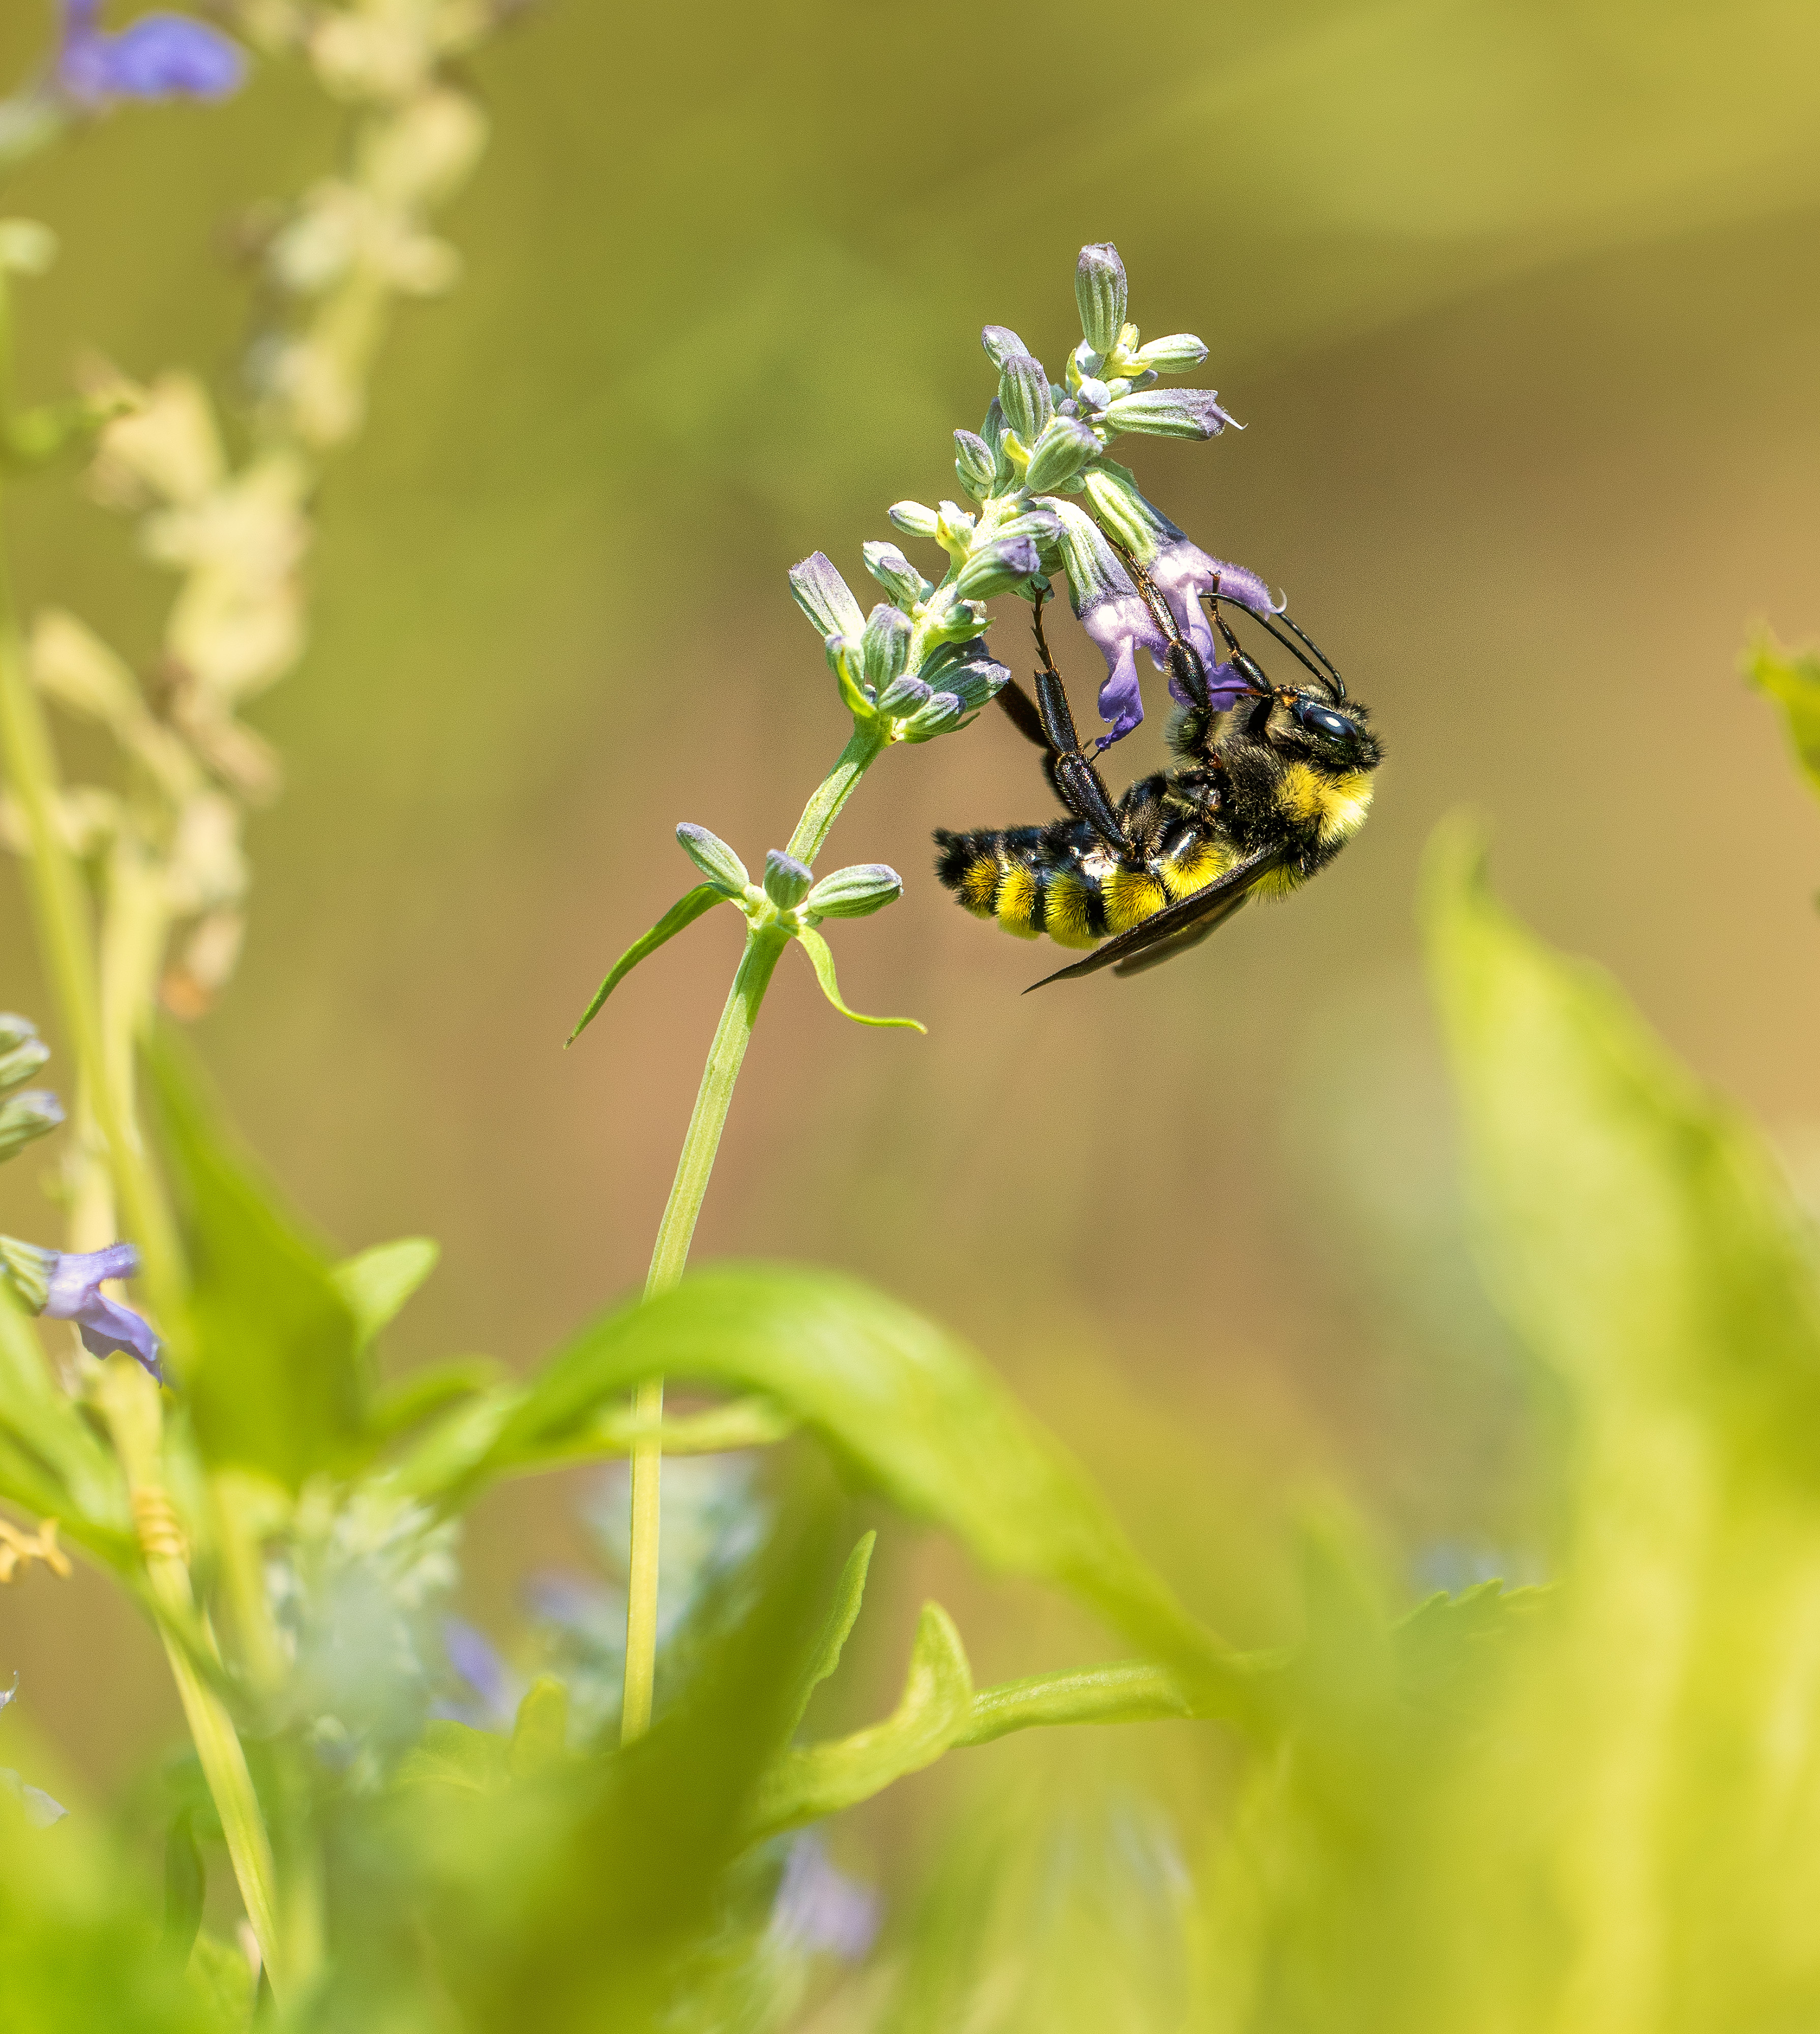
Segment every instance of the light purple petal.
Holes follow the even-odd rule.
[[[147,1322],[134,1311],[97,1293],[76,1318],[85,1349],[99,1358],[121,1352],[132,1355],[153,1378],[162,1381],[157,1337]]]
[[[158,1338],[148,1323],[135,1312],[105,1296],[99,1289],[105,1282],[133,1276],[139,1267],[139,1255],[134,1245],[118,1243],[94,1253],[58,1253],[49,1272],[43,1314],[49,1318],[69,1319],[77,1323],[85,1348],[99,1358],[121,1351],[130,1354],[156,1379],[162,1380]]]
[[[1203,666],[1211,672],[1219,662],[1219,650],[1199,596],[1214,592],[1255,613],[1266,615],[1281,612],[1282,603],[1273,602],[1263,580],[1246,569],[1213,558],[1178,532],[1160,548],[1148,569],[1151,580],[1165,598],[1180,629],[1200,655]],[[1172,679],[1172,690],[1179,700],[1184,697],[1180,688]]]
[[[793,1841],[772,1908],[769,1931],[775,1939],[798,1951],[827,1953],[845,1962],[856,1962],[864,1958],[876,1938],[881,1916],[877,1894],[845,1876],[829,1859],[819,1837],[809,1833]]]

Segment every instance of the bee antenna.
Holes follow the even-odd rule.
[[[1261,616],[1249,608],[1244,610],[1315,675],[1330,681],[1334,689],[1336,704],[1345,703],[1348,696],[1342,677],[1323,651],[1285,611],[1270,617]],[[1283,636],[1275,625],[1278,621],[1287,628],[1319,663],[1319,670],[1297,645]]]

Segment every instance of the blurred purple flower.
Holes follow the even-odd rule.
[[[793,1841],[772,1907],[768,1933],[782,1945],[801,1953],[825,1953],[847,1963],[864,1959],[877,1934],[880,1917],[878,1895],[849,1878],[832,1864],[819,1837],[808,1833]]]
[[[89,1254],[47,1252],[47,1297],[41,1311],[47,1318],[74,1320],[78,1325],[84,1345],[98,1358],[120,1351],[132,1355],[154,1378],[162,1381],[157,1337],[147,1322],[133,1310],[106,1297],[99,1289],[105,1282],[132,1277],[139,1269],[139,1254],[132,1244],[118,1244]]]
[[[96,109],[122,99],[154,101],[177,98],[217,100],[232,95],[244,82],[247,62],[239,46],[219,31],[187,17],[159,11],[147,14],[115,33],[99,26],[101,0],[63,0],[63,35],[54,69],[58,84],[70,99],[85,109]]]
[[[431,1705],[433,1715],[464,1723],[474,1728],[509,1728],[514,1719],[520,1695],[512,1676],[500,1653],[482,1632],[460,1618],[445,1617],[441,1626],[445,1649],[451,1668],[472,1692],[475,1700],[440,1701]]]

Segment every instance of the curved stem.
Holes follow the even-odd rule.
[[[681,1282],[741,1064],[770,980],[790,936],[779,927],[751,929],[712,1043],[655,1247],[645,1290],[647,1299],[670,1289]],[[647,1380],[633,1397],[633,1419],[653,1431],[635,1443],[632,1453],[626,1658],[621,1720],[621,1743],[632,1743],[649,1728],[654,1690],[659,1597],[662,1442],[658,1429],[663,1410],[664,1385],[662,1377]],[[844,750],[806,806],[787,849],[791,856],[812,865],[847,798],[887,745],[877,732],[857,726]]]

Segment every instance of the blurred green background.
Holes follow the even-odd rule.
[[[1047,805],[1027,749],[994,715],[965,737],[887,758],[842,820],[829,852],[902,869],[906,899],[838,942],[849,1000],[925,1019],[926,1040],[846,1027],[787,962],[737,1099],[697,1250],[822,1259],[865,1274],[972,1336],[1105,1481],[1146,1552],[1236,1640],[1279,1636],[1288,1586],[1278,1521],[1315,1487],[1345,1492],[1407,1576],[1547,1571],[1550,1510],[1533,1437],[1550,1416],[1467,1270],[1445,1101],[1409,922],[1415,860],[1435,818],[1464,802],[1490,815],[1502,891],[1552,940],[1607,962],[1681,1053],[1766,1120],[1796,1167],[1820,1175],[1814,818],[1736,659],[1754,619],[1796,640],[1819,632],[1820,17],[1807,5],[1165,5],[1118,19],[1078,6],[621,9],[546,0],[475,65],[495,140],[448,225],[469,271],[451,301],[409,313],[383,362],[370,429],[325,488],[310,659],[254,715],[287,757],[286,797],[254,827],[255,915],[242,972],[197,1038],[246,1135],[310,1219],[345,1248],[412,1232],[442,1238],[445,1264],[394,1337],[394,1362],[471,1349],[522,1361],[641,1275],[737,936],[716,918],[640,972],[574,1052],[561,1041],[609,960],[693,880],[670,829],[698,820],[756,858],[782,840],[843,734],[832,681],[784,584],[791,561],[820,546],[854,580],[890,501],[953,493],[948,433],[978,424],[993,386],[978,327],[1009,323],[1057,370],[1075,330],[1069,274],[1083,240],[1117,241],[1145,333],[1197,330],[1243,436],[1139,448],[1140,480],[1205,547],[1263,572],[1375,711],[1391,750],[1371,825],[1320,884],[1172,969],[1019,997],[1042,956],[963,916],[929,874],[929,830],[1038,818]],[[56,227],[63,259],[25,298],[22,377],[39,393],[95,347],[138,375],[193,362],[231,393],[249,321],[235,219],[333,162],[336,124],[298,80],[275,71],[220,112],[127,111],[18,179],[6,204]],[[37,1723],[95,1780],[133,1769],[174,1713],[152,1641],[99,1588],[32,1580],[0,1595],[0,1671],[29,1661]],[[133,655],[152,645],[164,587],[118,524],[55,479],[13,498],[8,528],[24,603],[71,605]],[[897,1674],[917,1590],[939,1581],[985,1681],[1098,1647],[898,1535],[876,1686]],[[504,1629],[524,1568],[574,1539],[560,1503],[491,1499],[468,1542],[473,1608]],[[0,1001],[51,1023],[14,870],[0,883]],[[33,61],[49,12],[24,7],[0,22],[4,75]],[[54,1233],[24,1165],[8,1172],[0,1226]],[[1113,758],[1135,774],[1161,756],[1161,712]],[[1098,659],[1065,632],[1061,657],[1084,702]],[[999,651],[1026,662],[1010,603]]]

